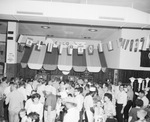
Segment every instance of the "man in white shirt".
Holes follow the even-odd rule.
[[[10,92],[6,98],[5,103],[8,104],[9,104],[9,109],[8,107],[9,113],[9,122],[19,122],[19,118],[18,115],[19,111],[23,108],[23,102],[24,98],[22,94],[17,90],[17,85],[15,82],[11,87],[12,92]]]
[[[124,90],[124,89],[123,85],[120,85],[119,88],[119,92],[117,93],[116,102],[117,100],[116,108],[117,118],[118,122],[123,122],[123,115],[124,107],[126,106],[127,102],[127,94]]]
[[[145,93],[142,89],[139,93],[139,97],[137,97],[143,101],[143,108],[145,108],[149,105],[149,101],[147,97],[146,98]]]
[[[80,122],[82,122],[83,110],[82,112],[83,108],[82,110],[83,106],[84,98],[82,94],[83,90],[83,88],[81,87],[77,88],[75,90],[75,100],[77,103],[77,108],[80,113]]]
[[[87,94],[84,100],[85,115],[85,121],[92,122],[93,122],[94,117],[93,119],[94,115],[94,104],[93,97],[96,92],[96,88],[92,86],[90,88],[90,92],[88,93]]]
[[[64,118],[63,122],[78,122],[79,120],[79,112],[76,106],[77,105],[73,97],[67,97],[69,98],[65,99],[65,106],[66,106],[68,110],[67,109],[67,113],[64,117]]]

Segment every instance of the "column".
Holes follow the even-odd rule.
[[[8,78],[9,80],[11,77],[15,77],[17,73],[17,44],[16,40],[17,42],[18,32],[18,23],[16,22],[8,22],[7,36],[6,40],[7,42],[6,61],[6,72],[5,70],[6,75]]]

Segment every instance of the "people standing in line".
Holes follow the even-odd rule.
[[[124,109],[127,103],[127,94],[124,90],[124,86],[122,85],[119,86],[119,91],[116,98],[116,115],[118,122],[123,122],[123,115]]]

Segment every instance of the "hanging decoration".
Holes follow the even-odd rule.
[[[139,45],[139,51],[142,50],[143,50],[145,41],[145,38],[143,36],[140,40]]]
[[[130,44],[129,51],[132,51],[134,42],[133,38],[131,41],[130,39]]]
[[[47,46],[47,52],[50,52],[51,53],[53,48],[53,44],[52,43],[48,43]]]
[[[94,45],[89,45],[88,47],[88,51],[89,55],[93,55],[94,51]]]
[[[136,39],[135,42],[134,52],[137,52],[138,50],[139,43],[139,39]]]
[[[144,87],[148,88],[148,83],[149,85],[150,78],[145,78],[146,82],[146,86]]]
[[[143,80],[142,83],[142,90],[145,90],[145,80]]]
[[[108,51],[112,51],[113,50],[113,46],[112,41],[109,41],[107,45],[108,49]]]
[[[132,78],[128,78],[130,79],[132,88],[133,88],[133,84],[135,80],[135,78],[134,77],[130,77]]]
[[[33,43],[33,39],[31,38],[27,38],[26,42],[26,46],[29,47],[31,47]]]
[[[141,84],[143,80],[142,78],[138,78],[139,87],[138,90],[139,92],[141,88]]]
[[[146,38],[145,43],[146,43],[145,46],[146,50],[150,50],[150,36],[149,34]]]
[[[101,41],[98,45],[98,50],[99,52],[103,52],[103,45]]]
[[[42,42],[43,41],[37,41],[36,48],[36,50],[40,51],[41,50]]]
[[[60,56],[61,55],[63,50],[63,45],[61,43],[58,47],[59,51]]]
[[[82,55],[84,51],[84,47],[81,45],[79,45],[78,48],[78,52],[79,56],[81,53]]]
[[[71,55],[72,55],[73,51],[73,45],[69,45],[68,48],[68,54]]]
[[[122,46],[123,50],[126,42],[126,39],[122,39],[121,48]]]

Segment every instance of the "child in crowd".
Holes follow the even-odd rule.
[[[98,100],[94,109],[94,122],[103,122],[104,121],[103,114],[104,116],[104,111],[102,107],[103,107],[102,102],[99,100]]]
[[[142,110],[137,111],[137,117],[140,119],[135,122],[147,122],[145,116],[146,118],[147,112],[145,110],[141,109]]]
[[[28,114],[27,117],[27,121],[25,122],[40,122],[40,118],[38,113],[34,112],[32,112]]]
[[[21,117],[21,121],[19,122],[27,122],[26,110],[25,109],[21,109],[19,113],[20,119]]]

